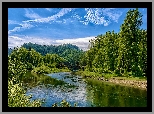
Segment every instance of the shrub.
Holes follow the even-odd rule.
[[[25,93],[25,91],[22,87],[22,83],[17,84],[13,84],[15,83],[13,82],[17,80],[14,78],[13,79],[8,81],[8,106],[11,107],[40,107],[42,102],[41,100],[35,100],[31,101],[30,98],[33,96],[29,95],[31,96],[26,96]]]
[[[42,66],[34,68],[32,71],[33,73],[42,74],[47,74],[51,73],[51,69],[47,66],[43,65]]]
[[[70,104],[65,100],[62,100],[58,106],[58,103],[55,103],[51,106],[53,107],[76,107],[77,105],[78,104],[74,103],[74,106],[70,106],[72,105]]]

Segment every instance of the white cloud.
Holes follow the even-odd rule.
[[[21,36],[17,35],[19,36],[9,36],[8,39],[8,44],[9,48],[12,48],[17,46],[19,47],[25,43],[29,43],[28,42],[44,45],[52,45],[50,44],[55,45],[60,45],[66,43],[64,44],[70,43],[74,45],[77,45],[80,49],[85,50],[89,49],[88,48],[89,42],[90,39],[94,39],[96,37],[91,37],[79,38],[71,39],[55,40],[47,38],[31,37]]]
[[[111,21],[118,22],[119,17],[122,15],[122,12],[118,11],[114,8],[102,8],[104,9],[100,8],[85,8],[86,13],[87,12],[85,16],[84,15],[85,21],[82,23],[86,25],[90,22],[91,23],[98,24],[96,25],[104,24],[104,26],[108,26],[111,22]],[[108,19],[103,18],[105,17]],[[80,22],[82,22],[81,20]]]
[[[119,17],[123,14],[122,13],[121,11],[118,11],[114,8],[106,8],[102,10],[103,14],[104,15],[108,16],[109,19],[115,21],[113,22],[118,22]]]
[[[83,18],[77,14],[75,14],[70,17],[74,18],[78,20],[81,20]]]
[[[16,27],[13,29],[8,31],[8,35],[9,34],[13,32],[16,32],[21,31],[26,29],[30,29],[30,28],[34,27],[34,26],[28,23],[23,23],[18,25],[21,25],[21,27]]]
[[[28,20],[23,22],[33,22],[44,23],[48,23],[48,22],[56,20],[58,18],[59,18],[64,15],[73,10],[71,9],[73,8],[64,8],[60,10],[61,11],[56,14],[52,16],[45,18],[41,18],[33,20]]]
[[[72,16],[70,16],[79,20],[79,21],[86,25],[90,22],[91,23],[98,24],[96,25],[104,24],[104,26],[108,26],[111,22],[111,21],[118,22],[119,17],[122,15],[122,12],[118,10],[115,8],[85,8],[86,13],[87,12],[85,16],[84,15],[85,20],[81,20],[82,17],[76,14],[75,14]],[[56,23],[56,19],[57,19],[63,16],[71,11],[73,11],[71,10],[76,8],[64,8],[62,9],[56,14],[49,17],[43,18],[42,18],[37,14],[31,11],[33,13],[29,13],[30,10],[28,10],[26,9],[27,14],[26,12],[27,17],[31,18],[32,20],[23,21],[26,22],[34,22],[43,23],[47,23],[51,21],[55,21]],[[53,9],[49,8],[45,8],[46,10],[50,11]],[[105,19],[106,18],[108,19]]]
[[[64,8],[58,13],[50,17],[45,18],[41,18],[38,14],[34,13],[32,10],[28,9],[25,8],[26,14],[24,15],[32,19],[34,18],[36,19],[32,20],[22,21],[22,24],[17,23],[22,26],[20,27],[16,27],[12,30],[9,30],[8,33],[9,34],[13,32],[20,31],[27,29],[29,29],[33,27],[35,26],[33,25],[31,25],[30,22],[39,22],[40,24],[40,22],[44,23],[48,23],[48,22],[53,20],[53,21],[62,16],[66,14],[72,10],[72,8]],[[9,19],[9,23],[15,23],[15,21],[10,21]],[[63,21],[56,21],[54,22],[60,23]]]
[[[84,37],[86,38],[82,38],[68,39],[58,40],[54,41],[59,45],[60,44],[65,44],[63,43],[67,44],[65,43],[70,43],[74,45],[76,45],[80,48],[84,50],[87,50],[89,44],[89,40],[92,39],[96,38],[94,37]]]
[[[8,46],[12,48],[13,47],[19,46],[17,47],[19,47],[25,43],[32,42],[30,43],[35,43],[43,45],[49,45],[53,43],[54,43],[54,41],[50,39],[44,38],[35,37],[21,36],[23,35],[19,36],[20,35],[16,36],[9,36],[8,39]]]
[[[102,24],[106,23],[106,19],[105,21],[104,17],[101,17],[99,11],[98,13],[98,9],[90,8],[86,8],[84,9],[88,12],[87,13],[84,17],[88,23],[89,22],[94,23],[100,25],[98,24]],[[86,24],[87,24],[87,23],[86,22]]]
[[[25,12],[26,10],[25,16],[31,19],[37,19],[42,18],[42,17],[38,15],[38,14],[33,12],[32,10],[28,9],[25,8]]]
[[[9,36],[8,39],[8,46],[9,48],[18,47],[16,46],[20,47],[22,43],[22,42],[26,41],[25,40],[16,36]]]
[[[20,24],[16,21],[12,20],[8,20],[8,24]]]
[[[51,11],[53,9],[49,8],[45,8],[46,10]]]

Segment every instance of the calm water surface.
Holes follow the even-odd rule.
[[[82,78],[82,76],[73,75],[67,72],[61,72],[59,73],[47,74],[47,76],[42,75],[38,75],[30,73],[27,73],[25,77],[23,77],[24,86],[27,92],[25,93],[28,95],[32,94],[33,95],[32,99],[45,99],[45,103],[41,106],[47,107],[51,107],[51,105],[57,102],[60,102],[64,99],[72,104],[76,103],[77,102],[79,107],[146,107],[147,105],[147,92],[144,90],[137,89],[135,88],[116,85],[105,82],[102,82],[98,80],[86,79]]]

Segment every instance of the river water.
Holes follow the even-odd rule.
[[[97,80],[89,79],[85,79],[81,77],[83,76],[73,75],[68,72],[63,72],[57,73],[47,74],[47,76],[43,75],[38,75],[28,72],[25,77],[22,78],[23,82],[24,82],[24,86],[26,90],[26,95],[28,95],[32,94],[32,100],[37,99],[44,99],[45,103],[41,105],[44,107],[51,107],[51,105],[57,102],[61,102],[64,99],[70,103],[71,104],[77,103],[78,107],[146,107],[147,105],[147,91],[145,90],[136,89],[136,88],[122,86],[114,84],[108,82],[104,82]]]

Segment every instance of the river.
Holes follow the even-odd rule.
[[[146,107],[147,105],[147,91],[131,87],[122,86],[114,84],[107,82],[103,82],[98,80],[88,79],[84,79],[82,76],[74,75],[68,72],[63,72],[57,73],[47,74],[47,76],[43,75],[37,75],[29,72],[22,78],[23,84],[24,82],[24,87],[26,91],[26,95],[28,95],[32,94],[33,97],[31,98],[32,100],[37,99],[46,99],[44,100],[45,102],[41,105],[44,107],[51,107],[51,105],[57,102],[61,102],[64,98],[67,101],[71,104],[77,103],[78,107]]]

